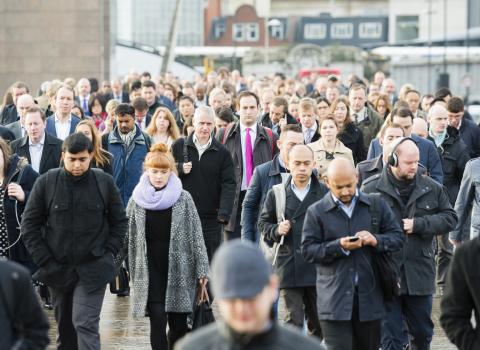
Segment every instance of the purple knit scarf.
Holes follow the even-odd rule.
[[[162,189],[157,191],[151,184],[147,174],[145,172],[141,177],[139,182],[132,193],[132,197],[136,204],[145,209],[150,210],[163,210],[173,206],[179,198],[182,192],[182,184],[179,178],[173,173],[170,176],[166,186]]]

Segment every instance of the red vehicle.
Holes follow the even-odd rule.
[[[309,77],[312,73],[316,73],[320,76],[325,76],[334,75],[338,76],[342,75],[340,69],[335,68],[323,67],[317,67],[319,68],[314,68],[302,69],[299,71],[297,75],[300,79],[305,77]]]

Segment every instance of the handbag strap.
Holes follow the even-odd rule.
[[[196,302],[197,304],[198,305],[204,302],[210,303],[208,291],[206,287],[206,285],[202,284],[201,286],[200,284],[197,290]]]

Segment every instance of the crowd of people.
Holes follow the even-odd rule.
[[[0,117],[0,255],[10,261],[1,261],[0,325],[9,347],[43,349],[48,343],[48,323],[36,300],[40,298],[45,308],[55,310],[58,349],[100,349],[99,320],[107,284],[123,269],[129,278],[118,296],[129,296],[133,318],[149,317],[151,349],[228,349],[234,347],[253,349],[322,349],[322,341],[328,350],[380,350],[429,349],[434,332],[432,317],[433,296],[441,297],[441,324],[450,340],[460,349],[480,349],[480,335],[471,321],[472,310],[479,321],[479,280],[474,270],[480,254],[478,207],[480,152],[480,129],[466,110],[463,100],[444,87],[434,92],[420,92],[409,84],[397,88],[394,79],[379,71],[369,80],[352,75],[347,78],[312,75],[303,79],[288,79],[281,73],[262,78],[220,68],[190,82],[180,80],[170,72],[158,77],[133,71],[123,78],[100,83],[95,79],[67,79],[44,82],[35,97],[25,82],[14,82],[4,96]],[[199,289],[205,289],[215,298],[222,320],[190,334],[190,321]]]

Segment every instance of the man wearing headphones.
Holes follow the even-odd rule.
[[[435,262],[432,242],[435,235],[446,235],[456,225],[457,217],[450,203],[448,195],[441,185],[429,177],[418,174],[419,150],[414,140],[410,138],[401,138],[396,143],[381,174],[373,176],[366,180],[361,189],[367,193],[380,193],[385,201],[389,204],[401,225],[406,239],[402,250],[391,255],[399,268],[401,279],[401,296],[387,306],[388,312],[382,323],[382,350],[402,350],[405,344],[402,334],[402,322],[405,317],[411,349],[425,350],[429,349],[433,333],[433,323],[431,319],[432,303],[432,296],[435,291]]]

